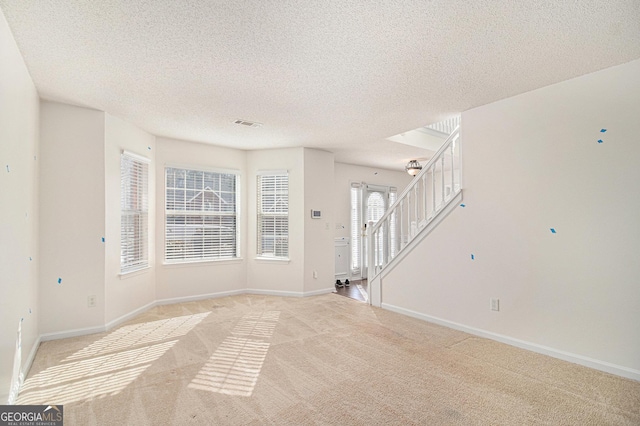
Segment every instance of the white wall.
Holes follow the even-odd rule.
[[[335,197],[333,180],[334,176],[334,157],[332,153],[313,149],[304,149],[304,274],[304,294],[310,294],[321,292],[330,292],[334,290],[334,204]],[[322,219],[311,219],[311,209],[322,211]],[[317,278],[314,278],[314,270],[317,274]]]
[[[0,10],[0,193],[2,197],[0,204],[0,324],[0,405],[15,397],[16,383],[12,383],[18,328],[21,323],[21,349],[16,364],[23,372],[28,365],[28,357],[37,341],[38,333],[37,285],[38,267],[38,174],[37,170],[39,104],[38,95],[3,15]]]
[[[238,292],[246,287],[246,263],[247,249],[245,245],[247,230],[246,188],[247,188],[246,151],[217,147],[205,144],[162,138],[157,138],[156,145],[156,224],[156,296],[158,300],[195,297],[230,292]],[[165,194],[164,169],[166,165],[190,167],[217,170],[234,170],[240,173],[241,198],[240,205],[241,259],[237,260],[171,265],[164,264],[164,254]]]
[[[39,294],[40,314],[39,321],[41,334],[102,326],[105,318],[104,291],[105,263],[105,245],[101,240],[105,235],[105,157],[104,141],[105,127],[105,114],[99,111],[57,103],[43,101],[40,105],[40,154],[39,158],[40,176],[40,249]],[[86,301],[89,295],[97,295],[97,307],[89,308]]]
[[[105,175],[105,274],[104,278],[105,320],[107,324],[146,305],[155,301],[155,238],[156,181],[155,168],[155,137],[118,118],[105,113],[105,143],[104,147]],[[149,268],[139,272],[120,275],[120,198],[121,186],[120,163],[122,149],[148,158],[152,160],[149,166]]]
[[[640,230],[638,184],[640,180],[640,64],[638,60],[471,110],[462,114],[463,186],[465,208],[458,208],[398,267],[382,280],[383,303],[388,307],[396,307],[546,348],[557,355],[566,352],[606,370],[613,365],[613,371],[640,379],[640,293],[639,276]],[[500,312],[489,311],[490,297],[500,298]]]
[[[303,291],[304,255],[304,228],[305,224],[304,213],[304,148],[299,148],[247,151],[248,200],[248,213],[247,274],[247,288],[253,291],[266,291],[277,294],[290,295],[302,295]],[[289,261],[256,259],[257,223],[256,199],[257,173],[261,171],[272,171],[274,170],[287,170],[289,174]]]

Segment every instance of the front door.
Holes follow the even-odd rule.
[[[369,226],[369,222],[377,223],[377,222],[384,214],[387,208],[388,192],[389,192],[388,187],[372,185],[366,185],[363,194],[362,200],[363,204],[362,208],[363,218],[363,233],[361,254],[363,252],[362,265],[362,275],[363,279],[367,278],[368,260],[368,251],[367,232],[366,227]]]

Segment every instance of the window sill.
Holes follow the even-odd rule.
[[[142,268],[131,271],[126,272],[122,272],[118,274],[119,278],[122,280],[135,277],[146,273],[150,271],[151,267],[152,266],[148,266],[143,268]]]
[[[286,264],[290,263],[290,259],[289,258],[269,257],[256,257],[255,260],[260,263],[286,263]]]
[[[241,263],[245,260],[242,258],[234,258],[230,259],[222,259],[200,260],[180,262],[163,262],[163,267],[173,268],[188,267],[213,266],[211,265],[230,264]]]

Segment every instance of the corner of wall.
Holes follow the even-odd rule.
[[[304,180],[304,248],[303,293],[312,293],[333,289],[335,269],[334,262],[335,195],[334,174],[334,155],[329,152],[314,149],[304,148],[304,168],[303,172]],[[311,214],[312,210],[321,212],[321,218],[313,218]]]
[[[30,362],[24,348],[37,347],[39,329],[38,288],[39,258],[38,232],[39,226],[38,184],[39,142],[39,127],[40,115],[38,94],[2,11],[0,9],[0,157],[2,161],[0,172],[0,192],[2,199],[0,206],[0,268],[2,275],[0,286],[0,321],[3,325],[0,329],[0,403],[13,402],[19,385]]]

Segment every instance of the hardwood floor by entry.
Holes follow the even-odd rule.
[[[363,280],[357,280],[351,281],[349,286],[339,287],[336,286],[336,290],[335,293],[344,296],[360,301],[364,302],[368,302],[368,290],[367,279]]]

